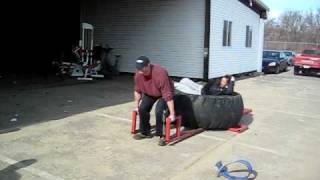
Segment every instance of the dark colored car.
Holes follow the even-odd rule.
[[[296,55],[295,52],[291,51],[283,51],[288,58],[288,63],[291,67],[293,64],[293,59],[295,56]]]
[[[295,75],[304,74],[311,74],[320,75],[320,48],[311,48],[313,49],[308,49],[304,50],[301,54],[296,55],[293,62],[294,68],[294,73]]]
[[[288,59],[286,55],[285,55],[283,51],[269,50],[264,50],[263,52],[262,71],[265,73],[275,73],[277,74],[283,71],[287,71],[288,65]]]

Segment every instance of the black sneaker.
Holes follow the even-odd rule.
[[[135,134],[133,137],[135,140],[141,140],[147,138],[151,138],[154,136],[151,134],[147,134],[147,135],[140,133]]]
[[[165,139],[160,137],[158,143],[159,146],[165,146],[166,144]]]

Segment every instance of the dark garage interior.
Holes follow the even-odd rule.
[[[0,70],[1,79],[23,79],[32,77],[33,78],[48,78],[54,74],[54,69],[52,69],[52,60],[59,58],[64,51],[66,57],[71,51],[72,45],[77,45],[79,38],[79,3],[75,3],[58,1],[53,1],[31,2],[19,2],[18,7],[16,2],[12,2],[12,6],[7,4],[8,8],[15,10],[11,12],[13,15],[6,19],[6,30],[10,35],[8,39],[7,53],[9,58],[7,59],[2,59],[2,64]]]

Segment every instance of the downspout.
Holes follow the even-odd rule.
[[[203,72],[203,79],[204,81],[208,81],[209,77],[209,49],[210,31],[210,13],[211,7],[210,9],[211,4],[211,0],[205,0],[205,24],[204,41],[204,55]]]

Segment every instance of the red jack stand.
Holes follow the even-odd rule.
[[[131,130],[131,134],[135,134],[137,132],[136,127],[137,112],[138,111],[133,111],[132,114],[132,123]]]
[[[165,140],[166,144],[170,142],[171,140],[172,142],[172,138],[176,138],[181,136],[181,130],[180,132],[182,120],[181,116],[177,116],[176,119],[176,133],[174,137],[171,137],[170,134],[170,130],[171,120],[168,116],[168,118],[166,118],[165,131]]]
[[[227,130],[230,131],[234,132],[239,133],[243,132],[248,129],[248,125],[244,124],[240,124],[239,126],[230,128]],[[243,115],[246,115],[251,114],[252,110],[253,109],[245,108],[243,110]]]

